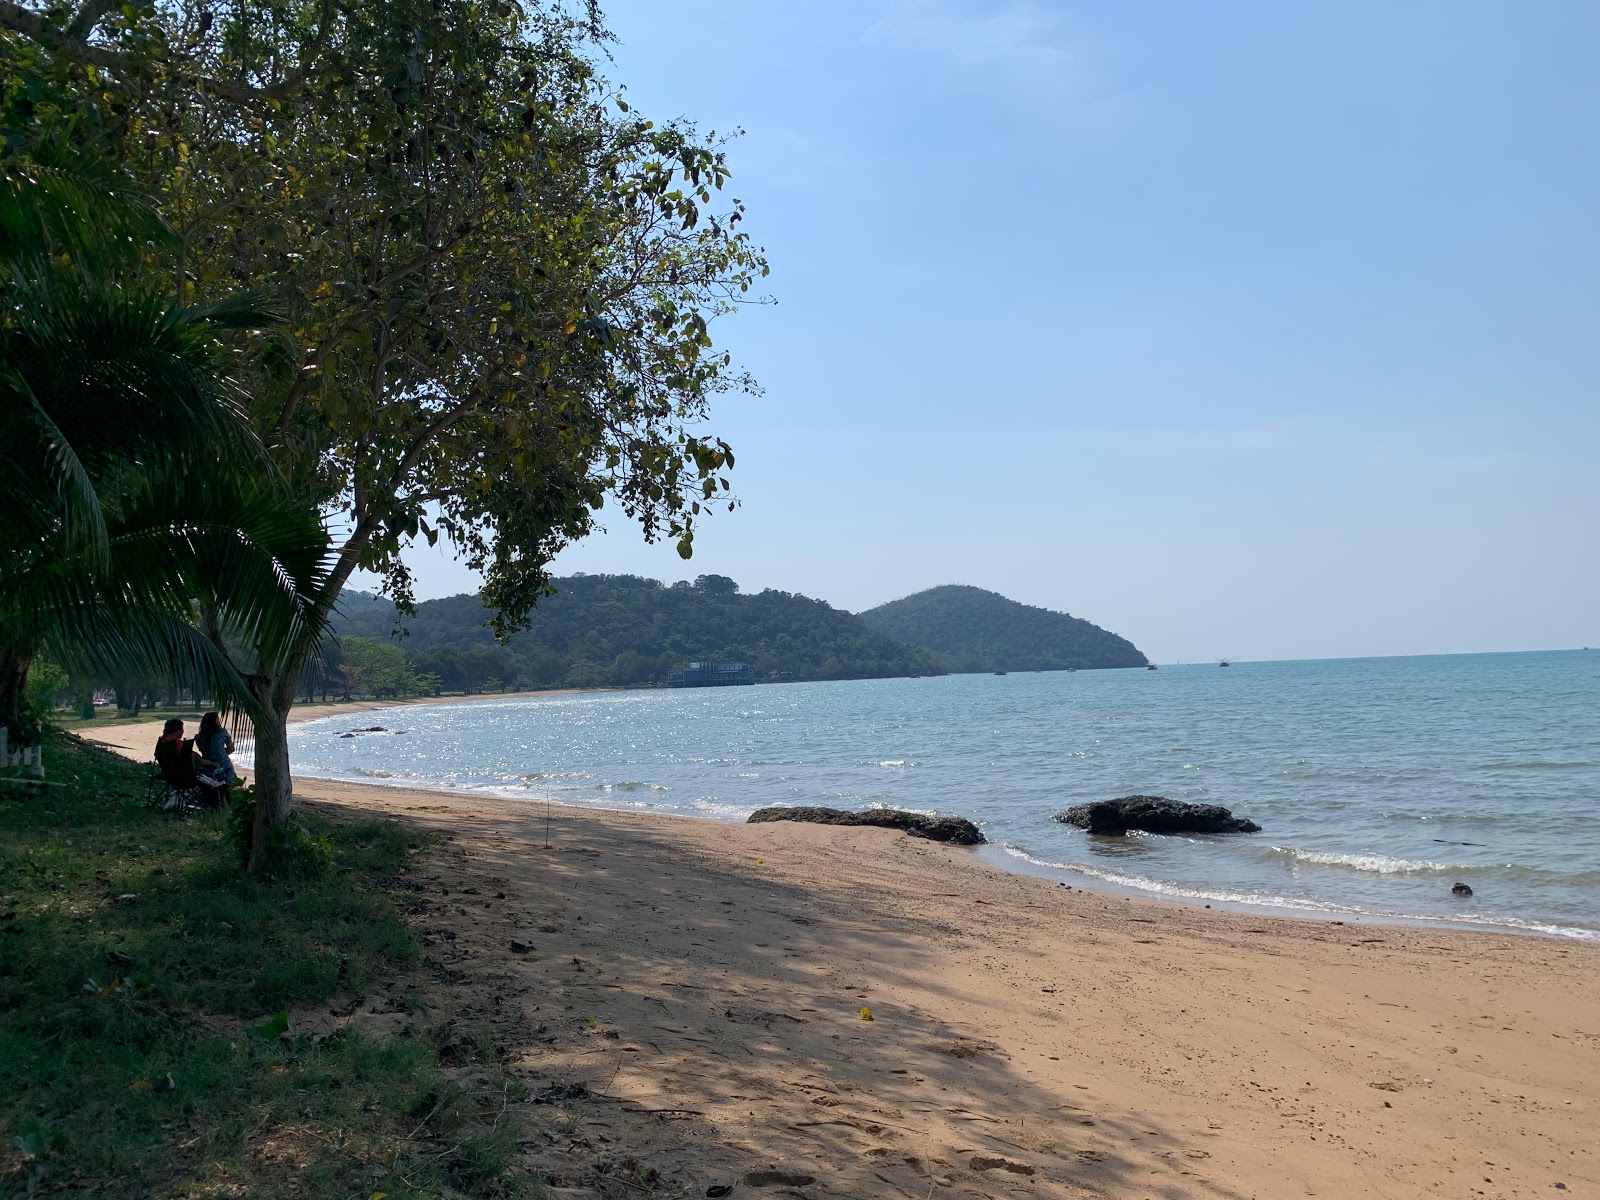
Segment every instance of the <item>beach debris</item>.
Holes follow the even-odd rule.
[[[586,1085],[580,1082],[568,1082],[550,1085],[528,1096],[527,1102],[536,1105],[556,1105],[586,1098],[589,1094]]]
[[[1106,801],[1098,801],[1075,806],[1055,815],[1054,820],[1082,828],[1092,834],[1117,835],[1133,830],[1157,833],[1192,833],[1259,832],[1261,827],[1248,819],[1234,817],[1230,810],[1220,805],[1187,803],[1156,796],[1134,795]]]
[[[713,1200],[717,1200],[717,1198],[726,1197],[732,1193],[732,1185],[724,1184],[716,1184],[709,1187],[706,1191],[705,1195]]]
[[[1455,882],[1451,890],[1453,895],[1460,897],[1473,896],[1473,890],[1470,886],[1462,882]]]
[[[1036,1174],[1036,1167],[997,1156],[981,1156],[975,1155],[969,1161],[970,1168],[977,1171],[1002,1169],[1010,1173],[1028,1176]]]
[[[964,1059],[995,1054],[999,1048],[992,1043],[968,1039],[928,1042],[924,1048],[958,1059]]]
[[[758,1188],[767,1187],[805,1187],[815,1183],[815,1176],[805,1173],[774,1168],[752,1170],[746,1173],[743,1180],[746,1186]]]
[[[818,806],[775,806],[756,810],[747,819],[747,823],[791,821],[847,826],[869,826],[899,829],[911,836],[957,845],[977,845],[986,843],[984,835],[974,823],[964,818],[949,816],[931,816],[927,814],[887,808],[870,809],[859,812]]]
[[[869,1007],[863,1005],[860,1010],[860,1019],[867,1021],[871,1021],[875,1019]]]

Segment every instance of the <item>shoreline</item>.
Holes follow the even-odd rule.
[[[1428,1196],[1600,1192],[1593,1128],[1600,1126],[1599,948],[1582,942],[1435,928],[1351,926],[1108,895],[1006,870],[964,850],[873,828],[733,823],[552,804],[525,801],[298,776],[299,802],[332,819],[395,819],[446,839],[407,878],[433,974],[431,1005],[493,1013],[507,1060],[535,1089],[581,1083],[590,1098],[565,1110],[601,1151],[695,1181],[695,1194],[756,1169],[789,1172],[805,1196],[1073,1197]],[[583,1153],[561,1136],[528,1152],[558,1174]]]
[[[1091,894],[1202,911],[1223,911],[1270,920],[1303,921],[1355,927],[1365,924],[1387,927],[1449,930],[1469,934],[1533,938],[1600,947],[1600,930],[1523,921],[1519,918],[1487,919],[1481,921],[1350,908],[1316,908],[1308,901],[1304,907],[1144,889],[1106,879],[1073,866],[1038,860],[1008,843],[992,841],[971,848],[975,856],[997,871],[1060,883],[1070,878],[1068,886]],[[486,800],[513,805],[549,805],[575,812],[591,812],[740,826],[744,820],[679,810],[657,810],[619,804],[575,802],[541,795],[511,796],[491,791],[455,790],[435,784],[406,782],[383,778],[353,779],[330,775],[296,774],[295,779],[360,788],[375,788],[434,796],[447,796],[465,801]]]
[[[331,717],[423,705],[467,704],[509,700],[655,690],[646,688],[564,688],[467,695],[452,695],[437,697],[412,697],[390,700],[370,699],[296,705],[288,715],[288,723],[293,724]],[[119,717],[112,709],[93,723],[73,721],[62,726],[64,731],[87,737],[99,731],[121,731],[126,728],[147,728],[171,715],[190,724],[197,723],[205,710],[200,707],[171,708],[157,705],[158,716],[131,718]]]
[[[1196,895],[1143,889],[1105,879],[1076,867],[1037,860],[1010,844],[990,842],[979,848],[980,855],[1002,870],[1052,880],[1068,877],[1083,891],[1184,908],[1231,912],[1271,920],[1299,920],[1357,927],[1364,924],[1384,927],[1449,930],[1462,933],[1544,939],[1566,944],[1600,946],[1600,930],[1525,921],[1519,918],[1488,918],[1481,920],[1336,907],[1314,907],[1311,901],[1300,907],[1289,903],[1273,904],[1200,894]]]
[[[445,834],[452,861],[422,866],[428,916],[441,966],[464,977],[460,1003],[481,1008],[525,986],[524,1020],[507,1027],[515,1058],[542,1081],[578,1080],[625,1108],[602,1111],[607,1137],[660,1147],[674,1120],[642,1115],[618,1127],[631,1109],[683,1111],[731,1161],[811,1175],[805,1195],[1137,1196],[1426,1195],[1472,1187],[1491,1197],[1600,1184],[1591,1130],[1600,1119],[1600,1028],[1594,1020],[1600,952],[1582,944],[1441,930],[1354,928],[1105,896],[998,869],[966,851],[882,830],[787,824],[749,826],[552,805],[547,846],[544,813],[516,801],[307,778],[304,801],[331,816],[395,817]],[[509,937],[532,946],[527,954],[506,953]],[[545,1044],[569,1025],[576,1036]]]
[[[1040,860],[1005,842],[990,842],[977,849],[977,855],[998,871],[1057,882],[1071,879],[1070,887],[1092,894],[1189,910],[1233,912],[1267,920],[1299,921],[1352,927],[1366,925],[1550,940],[1563,944],[1600,946],[1600,931],[1516,918],[1476,921],[1436,916],[1333,907],[1321,908],[1256,903],[1212,895],[1187,895],[1123,885],[1069,865]],[[600,803],[576,803],[550,796],[510,796],[488,791],[453,790],[438,785],[377,778],[359,780],[295,772],[296,791],[301,780],[510,804],[548,804],[575,812],[605,812],[656,818],[680,818],[722,826],[743,824],[733,819],[686,811],[648,811],[640,808]],[[463,704],[545,697],[612,694],[639,689],[571,688],[486,695],[337,702],[291,710],[288,724],[424,705]],[[148,739],[150,723],[109,723],[98,730],[78,728],[72,731],[118,753],[140,758],[139,738]]]

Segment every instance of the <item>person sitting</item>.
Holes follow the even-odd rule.
[[[183,739],[184,723],[176,718],[165,721],[163,732],[155,747],[155,757],[163,779],[178,792],[199,789],[203,804],[214,808],[217,804],[223,784],[213,773],[217,765],[196,753],[192,740]]]
[[[221,723],[219,713],[212,711],[204,714],[194,742],[194,748],[201,758],[213,764],[215,769],[211,772],[226,788],[239,780],[231,760],[231,755],[235,747],[233,739]]]

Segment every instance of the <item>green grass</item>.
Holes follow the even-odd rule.
[[[420,982],[421,950],[389,895],[418,838],[393,822],[309,823],[333,845],[332,861],[317,878],[260,882],[242,874],[226,842],[222,815],[175,819],[141,806],[147,770],[56,732],[44,751],[51,780],[67,785],[34,795],[0,789],[0,1195],[48,1194],[93,1185],[98,1197],[235,1195],[332,1197],[437,1196],[445,1187],[470,1195],[501,1195],[520,1186],[506,1166],[517,1145],[513,1120],[501,1118],[504,1080],[441,1067],[437,1045],[443,1036],[418,1012],[400,1036],[378,1038],[352,1030],[315,1041],[291,1027],[282,1038],[267,1024],[275,1013],[350,993],[408,994]]]

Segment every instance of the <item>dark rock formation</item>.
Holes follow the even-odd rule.
[[[1131,829],[1157,833],[1185,833],[1260,832],[1260,827],[1252,821],[1234,817],[1229,809],[1219,805],[1194,804],[1158,797],[1137,795],[1106,801],[1094,802],[1076,806],[1056,815],[1053,819],[1082,828],[1093,834],[1121,834]]]
[[[957,845],[976,845],[985,843],[986,839],[976,825],[964,818],[928,815],[892,809],[871,809],[859,812],[822,807],[767,807],[750,814],[748,823],[791,821],[852,826],[871,826],[901,829],[909,835]]]

